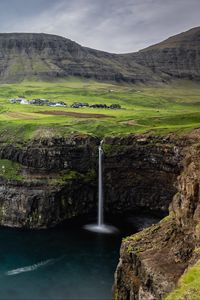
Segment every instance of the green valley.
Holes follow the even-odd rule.
[[[154,86],[126,84],[105,83],[89,80],[78,79],[72,78],[60,81],[47,82],[35,81],[25,81],[15,84],[0,84],[0,136],[1,140],[8,140],[12,141],[25,140],[35,137],[65,136],[74,133],[90,134],[102,137],[106,135],[123,135],[131,133],[145,133],[164,134],[174,132],[180,133],[189,131],[199,126],[200,122],[200,88],[198,84],[190,81],[177,81],[170,84],[165,84]],[[10,104],[9,99],[15,97],[23,97],[27,99],[44,98],[54,102],[57,101],[64,101],[68,107],[53,107],[32,105]],[[75,102],[86,102],[90,104],[98,103],[107,105],[116,104],[120,104],[122,109],[116,110],[98,108],[73,108],[69,107]]]

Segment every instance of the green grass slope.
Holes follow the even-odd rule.
[[[38,82],[25,81],[19,84],[4,84],[0,85],[0,140],[6,142],[23,141],[35,137],[67,136],[72,133],[92,134],[101,137],[108,135],[123,135],[131,133],[144,133],[148,132],[158,134],[165,134],[173,132],[181,133],[191,130],[200,126],[200,89],[199,85],[191,82],[183,81],[177,82],[170,85],[164,85],[156,87],[137,85],[102,83],[89,80],[81,80],[73,78],[56,82]],[[120,110],[81,108],[77,109],[68,108],[14,104],[9,104],[9,99],[20,96],[28,99],[39,98],[44,98],[54,101],[64,101],[69,106],[75,102],[86,102],[90,104],[100,103],[109,105],[114,103],[122,105]],[[79,115],[72,115],[75,111]],[[98,117],[99,114],[104,116]]]
[[[188,270],[181,278],[176,289],[168,296],[167,296],[165,300],[186,300],[184,299],[191,300],[199,300],[200,298],[200,261],[198,261],[194,266],[188,269]]]

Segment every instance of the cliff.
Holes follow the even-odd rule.
[[[0,224],[5,226],[35,228],[43,228],[55,226],[65,220],[78,216],[82,216],[96,211],[97,201],[97,179],[98,145],[100,141],[97,138],[85,135],[74,135],[67,138],[31,140],[25,144],[9,145],[2,142],[0,146]],[[167,214],[169,204],[176,191],[174,184],[178,175],[182,169],[183,152],[185,142],[171,137],[159,137],[136,135],[131,135],[123,138],[106,138],[104,142],[104,171],[105,209],[107,213],[118,214],[135,209],[149,209]]]
[[[178,137],[171,135],[164,137],[145,135],[132,135],[124,137],[107,137],[104,141],[104,167],[105,209],[107,213],[122,214],[127,211],[138,209],[149,209],[166,213],[170,204],[170,214],[159,223],[137,234],[124,239],[121,248],[120,259],[115,276],[114,299],[153,300],[162,299],[173,290],[182,274],[190,267],[197,263],[194,268],[198,267],[200,240],[199,222],[200,218],[200,199],[199,195],[200,177],[200,164],[199,157],[200,151],[199,140],[200,132],[197,130],[187,136]],[[97,158],[99,142],[98,138],[86,135],[73,135],[66,138],[58,138],[31,140],[11,145],[1,141],[0,150],[0,223],[3,226],[38,229],[42,228],[53,227],[66,220],[96,212],[97,198]]]
[[[184,168],[181,174],[178,178],[177,191],[170,206],[170,214],[158,224],[151,227],[137,234],[124,239],[121,247],[120,256],[120,261],[117,268],[115,276],[115,299],[154,300],[164,299],[176,286],[179,279],[184,272],[187,273],[183,277],[183,281],[188,272],[192,272],[191,266],[199,261],[200,255],[199,249],[200,243],[199,221],[200,217],[200,163],[199,156],[200,152],[199,139],[199,133],[197,130],[195,143],[186,150],[186,155],[184,159]],[[191,277],[188,285],[185,284],[183,288],[179,290],[178,294],[174,293],[172,299],[198,299],[197,293],[199,293],[196,287],[191,289],[195,276]],[[198,263],[194,268],[198,268]]]
[[[159,44],[150,47],[136,53],[124,54],[114,54],[83,47],[75,42],[59,36],[46,34],[22,33],[0,33],[0,82],[14,82],[26,79],[33,79],[52,80],[58,78],[63,78],[69,76],[78,76],[86,78],[92,78],[103,81],[121,81],[137,83],[153,83],[167,81],[177,78],[181,78],[200,80],[200,75],[199,71],[200,63],[199,57],[200,51],[200,28],[198,27],[173,37]]]
[[[4,82],[14,82],[29,79],[51,80],[59,78],[64,78],[68,76],[77,76],[87,78],[93,78],[99,80],[138,82],[149,81],[160,81],[159,77],[147,68],[134,62],[131,62],[131,67],[116,55],[83,47],[82,46],[68,39],[59,36],[44,34],[12,33],[10,34],[0,34],[0,80]]]

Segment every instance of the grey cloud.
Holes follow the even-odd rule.
[[[5,31],[9,32],[13,31],[30,32],[43,32],[61,35],[71,39],[85,46],[102,50],[119,53],[136,51],[166,38],[171,35],[175,34],[199,25],[200,0],[107,0],[75,0],[71,1],[65,0],[36,0],[32,1],[22,0],[1,0],[0,5],[0,26],[2,32]]]

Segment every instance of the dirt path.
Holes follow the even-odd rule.
[[[51,110],[53,111],[49,110],[51,111],[45,111],[37,112],[38,114],[53,115],[60,116],[58,115],[63,116],[69,116],[79,118],[112,118],[115,116],[111,116],[103,114],[86,113],[71,112],[63,111]]]

